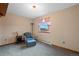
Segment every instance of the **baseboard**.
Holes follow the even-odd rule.
[[[56,45],[52,44],[52,46],[53,46],[61,48],[72,51],[76,53],[79,53],[78,51],[73,50],[63,47]]]
[[[12,43],[0,45],[0,47],[12,44],[13,44],[17,43],[15,42]]]
[[[51,44],[53,43],[50,44],[44,41],[40,40],[37,40],[43,43],[48,44],[48,45],[57,47],[61,48],[72,51],[76,53],[79,53],[78,51],[73,50],[63,47],[57,45]]]
[[[44,43],[45,43],[49,45],[52,45],[52,43],[42,40],[37,40]]]

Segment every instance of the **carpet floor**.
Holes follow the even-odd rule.
[[[38,42],[37,42],[36,46],[30,47],[27,48],[25,45],[21,44],[13,44],[2,46],[0,46],[0,56],[79,56],[79,53],[72,52],[72,51],[61,48],[55,46],[51,46],[44,43]]]

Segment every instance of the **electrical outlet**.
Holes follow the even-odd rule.
[[[65,41],[62,41],[63,44],[65,44]]]
[[[3,39],[6,41],[8,39]]]

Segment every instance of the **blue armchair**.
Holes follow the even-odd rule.
[[[25,34],[24,32],[25,42],[28,47],[31,46],[35,46],[36,45],[36,41],[35,38],[33,38],[32,34],[28,32],[26,32]]]

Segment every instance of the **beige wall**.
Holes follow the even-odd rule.
[[[78,51],[79,53],[79,5],[78,5],[71,7],[57,12],[49,14],[45,16],[42,16],[43,18],[48,17],[50,17],[50,22],[53,24],[50,26],[51,30],[50,28],[50,33],[40,33],[38,29],[39,18],[42,18],[40,17],[36,18],[36,20],[34,20],[34,35],[38,37],[38,40],[50,43],[51,44],[52,44],[62,47],[76,51]],[[64,42],[66,43],[63,43]]]
[[[4,16],[0,17],[0,45],[2,45],[15,42],[16,31],[17,33],[18,31],[19,35],[20,35],[24,33],[25,32],[31,32],[31,25],[30,27],[31,20],[27,19],[29,18],[22,17],[9,13],[7,13],[6,16]]]

